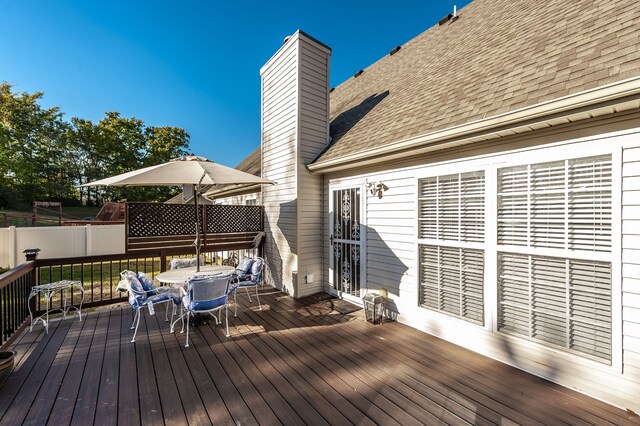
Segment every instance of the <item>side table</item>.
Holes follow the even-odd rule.
[[[60,310],[63,314],[64,320],[69,310],[74,309],[78,312],[80,321],[82,320],[81,315],[81,311],[84,300],[84,289],[80,281],[72,280],[63,280],[55,282],[33,286],[28,298],[28,306],[31,320],[30,331],[32,331],[34,323],[40,320],[45,327],[46,332],[48,335],[49,313]],[[45,300],[45,312],[41,315],[35,318],[30,305],[30,300],[42,293]],[[71,305],[67,306],[67,291],[73,292],[74,289],[79,290],[82,296],[79,306]],[[51,300],[56,292],[59,292],[62,300],[62,307],[58,308],[51,308]]]

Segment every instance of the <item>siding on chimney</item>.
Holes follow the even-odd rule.
[[[317,243],[322,224],[322,178],[310,175],[305,166],[323,150],[328,142],[329,129],[328,110],[329,78],[329,60],[330,50],[302,32],[295,32],[261,70],[262,84],[262,176],[275,181],[277,185],[263,187],[263,202],[265,209],[265,229],[267,236],[265,243],[265,256],[270,274],[267,278],[272,284],[297,297],[320,291],[322,282],[322,249]],[[314,276],[312,282],[307,283],[309,274]]]

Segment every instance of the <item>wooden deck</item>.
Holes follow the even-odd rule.
[[[32,332],[25,332],[14,346],[18,353],[17,367],[0,392],[0,425],[133,424],[284,424],[288,425],[401,424],[405,426],[421,424],[639,424],[638,418],[616,408],[397,323],[374,326],[365,322],[361,311],[342,315],[322,305],[305,304],[268,287],[261,291],[264,310],[259,312],[242,294],[238,318],[232,318],[231,338],[226,338],[222,328],[211,323],[192,328],[190,348],[184,348],[184,334],[170,334],[163,314],[152,316],[145,312],[136,344],[131,344],[130,308],[122,305],[89,313],[83,320],[54,321],[47,336],[40,325]]]

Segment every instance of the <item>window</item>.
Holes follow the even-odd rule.
[[[497,170],[498,316],[498,330],[524,337],[589,356],[605,362],[611,362],[611,297],[612,155],[597,156],[501,168]]]
[[[250,199],[246,199],[245,201],[245,205],[249,206],[253,206],[257,205],[257,200],[256,198],[252,198]]]
[[[479,324],[484,324],[483,284],[484,278],[484,252],[483,248],[485,220],[485,175],[483,171],[423,178],[419,182],[419,302],[420,306],[452,315]]]

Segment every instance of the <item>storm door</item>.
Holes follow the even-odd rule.
[[[353,188],[335,189],[331,190],[330,209],[330,227],[331,233],[330,237],[331,279],[331,292],[346,299],[361,299],[363,264],[363,228],[361,220],[362,214],[362,190],[358,186]]]

